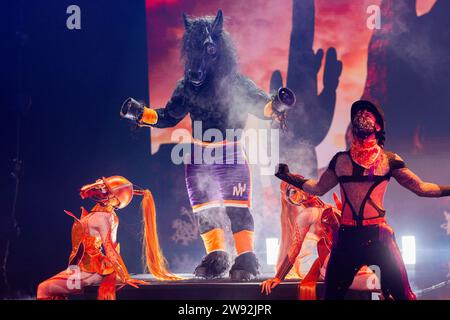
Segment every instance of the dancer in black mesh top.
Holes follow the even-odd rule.
[[[311,194],[321,196],[339,183],[343,202],[341,227],[335,237],[325,279],[325,299],[343,299],[357,272],[362,265],[376,265],[380,267],[381,288],[385,299],[392,298],[398,300],[412,300],[416,298],[410,287],[407,275],[392,228],[387,224],[383,207],[383,198],[390,178],[394,177],[402,186],[423,197],[439,197],[450,196],[450,186],[442,186],[432,183],[424,182],[407,167],[404,162],[397,154],[384,150],[384,115],[382,109],[369,101],[359,100],[352,105],[351,112],[353,143],[349,151],[337,153],[331,161],[328,168],[317,181],[304,179],[290,173],[287,164],[279,164],[275,176]]]

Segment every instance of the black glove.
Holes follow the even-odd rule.
[[[299,175],[292,174],[289,172],[289,168],[287,164],[279,163],[276,168],[275,176],[291,185],[296,187],[302,189],[303,185],[309,179],[305,179],[303,176]]]
[[[280,175],[281,176],[289,174],[289,169],[288,165],[283,163],[279,163],[276,167],[275,172],[275,176],[281,179]]]

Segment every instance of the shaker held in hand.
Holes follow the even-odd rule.
[[[282,87],[278,89],[277,93],[273,98],[272,106],[273,110],[277,112],[278,113],[283,113],[295,106],[296,101],[296,97],[293,91],[288,88],[284,87]]]
[[[296,104],[296,97],[293,91],[286,87],[282,87],[278,89],[276,94],[272,96],[271,105],[271,111],[280,124],[281,130],[287,130],[287,125],[286,120],[288,111],[293,108]]]
[[[145,106],[143,103],[139,102],[132,98],[127,98],[124,102],[121,107],[120,116],[126,119],[128,119],[134,122],[139,126],[148,126],[152,125],[156,123],[158,118],[156,111]]]

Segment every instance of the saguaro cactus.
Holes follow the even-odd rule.
[[[297,106],[289,114],[287,122],[289,129],[281,134],[280,149],[280,159],[290,164],[295,171],[311,177],[317,176],[317,160],[315,148],[322,142],[329,130],[335,109],[336,91],[342,69],[342,63],[337,58],[337,54],[335,48],[329,48],[326,53],[323,82],[324,86],[322,92],[318,93],[317,82],[317,75],[322,65],[324,50],[320,49],[315,52],[313,50],[315,9],[314,0],[293,0],[293,12],[287,78],[287,87],[294,91],[297,97]],[[270,86],[271,91],[275,90],[283,85],[283,81],[280,71],[276,70],[272,75]]]

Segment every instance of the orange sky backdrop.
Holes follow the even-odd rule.
[[[279,69],[286,78],[290,34],[291,30],[292,0],[146,0],[147,14],[150,102],[151,107],[160,107],[165,105],[171,94],[177,80],[182,77],[183,69],[179,59],[180,41],[183,33],[182,12],[195,16],[216,14],[218,7],[223,10],[225,18],[225,27],[234,41],[237,49],[241,72],[248,76],[262,88],[268,91],[270,78],[273,70]],[[319,166],[326,165],[335,152],[344,148],[344,133],[348,124],[349,109],[352,102],[361,97],[366,79],[367,49],[372,32],[366,26],[367,15],[366,10],[369,5],[379,5],[382,0],[316,0],[315,34],[314,49],[335,47],[339,58],[343,63],[343,70],[338,88],[336,110],[331,128],[326,138],[318,148]],[[171,130],[152,129],[153,152],[157,149],[158,143],[169,141]],[[436,0],[417,0],[417,13],[420,15],[428,12]],[[322,87],[323,67],[319,75],[319,91]],[[190,122],[185,119],[179,126],[190,127]]]

